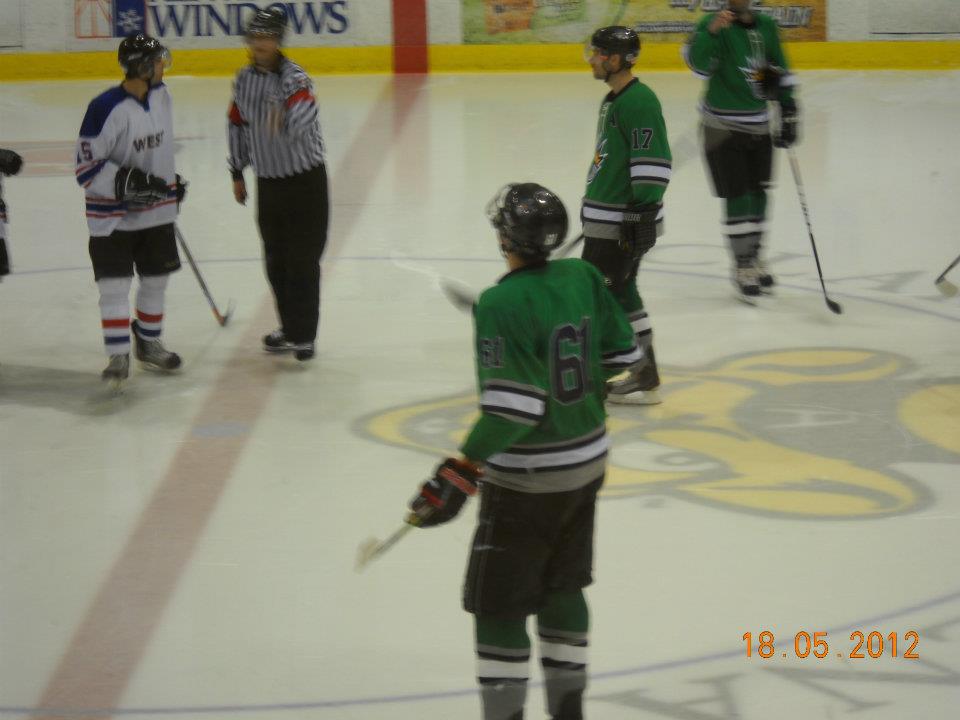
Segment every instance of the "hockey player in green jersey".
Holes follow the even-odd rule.
[[[593,529],[596,497],[604,478],[608,443],[605,427],[604,385],[607,378],[639,362],[642,356],[628,322],[596,269],[580,259],[547,260],[566,234],[568,219],[559,197],[538,184],[526,183],[506,185],[487,207],[510,271],[480,296],[474,307],[477,373],[481,413],[461,447],[462,457],[445,459],[411,503],[411,523],[428,528],[454,519],[469,495],[480,493],[479,517],[469,559],[463,597],[464,608],[474,615],[477,665],[484,720],[515,720],[523,717],[531,643],[526,630],[527,616],[535,614],[549,713],[556,720],[582,719],[582,696],[587,682],[588,610],[582,589],[592,582]]]
[[[608,401],[632,404],[654,404],[660,402],[658,391],[660,380],[653,350],[652,326],[637,287],[637,277],[641,259],[654,245],[663,228],[663,196],[671,177],[672,159],[660,103],[654,92],[633,76],[632,68],[640,53],[640,38],[633,29],[621,26],[610,26],[595,31],[587,48],[587,58],[596,79],[603,80],[611,89],[602,102],[597,128],[595,153],[588,173],[581,214],[584,239],[583,258],[597,266],[628,318],[644,355],[645,362],[623,379],[610,383]]]
[[[798,110],[794,97],[795,78],[789,71],[781,45],[777,26],[773,19],[752,9],[750,0],[729,0],[727,9],[704,16],[690,36],[683,50],[685,60],[694,73],[708,82],[700,105],[705,155],[715,193],[725,202],[723,233],[728,241],[734,262],[733,279],[740,296],[748,301],[761,294],[761,288],[771,288],[775,281],[762,257],[761,248],[767,215],[767,188],[770,184],[772,165],[772,147],[790,147],[797,139]],[[779,103],[779,128],[775,138],[771,138],[768,101]]]

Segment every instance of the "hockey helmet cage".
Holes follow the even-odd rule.
[[[568,228],[568,218],[564,205],[557,195],[537,183],[512,183],[503,187],[487,205],[486,212],[491,224],[498,230],[504,250],[528,259],[545,258],[562,243]]]
[[[598,52],[604,55],[620,55],[625,66],[632,67],[640,55],[640,39],[638,34],[634,29],[624,26],[608,26],[599,29],[594,32],[587,46],[587,59],[594,52]]]
[[[164,69],[168,69],[172,64],[170,51],[155,38],[142,33],[128,35],[121,43],[118,49],[118,61],[127,78],[134,78],[145,77],[152,80],[153,74],[153,64],[158,59],[162,60]]]
[[[246,30],[246,36],[251,37],[273,37],[282,43],[285,33],[288,19],[286,13],[281,7],[271,6],[257,12],[248,24]]]

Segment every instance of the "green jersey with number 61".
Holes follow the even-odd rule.
[[[624,210],[639,205],[660,205],[672,173],[672,157],[660,103],[653,90],[635,78],[618,93],[609,92],[601,106],[597,129],[595,154],[588,173],[582,208],[583,233],[586,237],[618,239]],[[662,223],[662,208],[658,218],[658,232]]]
[[[581,487],[603,475],[608,445],[605,428],[604,385],[607,378],[637,363],[641,357],[632,329],[595,267],[579,259],[561,259],[527,266],[509,273],[480,295],[474,310],[481,415],[460,450],[468,458],[486,463],[484,481],[524,492],[562,492]]]

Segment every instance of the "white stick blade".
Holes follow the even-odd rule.
[[[936,282],[937,289],[946,297],[953,297],[957,295],[959,290],[957,286],[945,278],[942,278]]]
[[[366,566],[378,553],[381,543],[375,538],[371,537],[363,542],[359,545],[354,569],[358,572],[363,570]]]

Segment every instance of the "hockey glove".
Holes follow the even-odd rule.
[[[798,110],[796,104],[792,99],[788,100],[784,99],[780,101],[780,125],[779,130],[773,141],[774,146],[780,148],[789,148],[797,142],[798,130]]]
[[[0,173],[10,176],[18,173],[22,167],[23,163],[22,157],[17,153],[11,150],[5,149],[0,149]]]
[[[431,527],[445,523],[455,518],[465,503],[468,497],[476,494],[478,488],[477,484],[482,474],[481,469],[470,462],[453,458],[446,458],[436,469],[433,477],[422,484],[418,495],[411,500],[409,507],[418,520],[416,524],[420,527]]]
[[[756,78],[763,99],[774,102],[779,101],[781,84],[781,79],[786,73],[780,68],[769,64],[757,72]]]
[[[178,210],[184,199],[186,194],[187,187],[189,183],[182,178],[178,173],[176,176],[176,197]]]
[[[622,251],[630,256],[631,262],[638,260],[656,244],[656,220],[659,209],[655,206],[644,205],[625,210],[620,228],[620,247]]]
[[[131,206],[142,207],[152,205],[167,199],[169,193],[169,189],[165,181],[160,177],[146,173],[138,168],[130,168],[122,167],[117,171],[115,183],[115,197]]]

